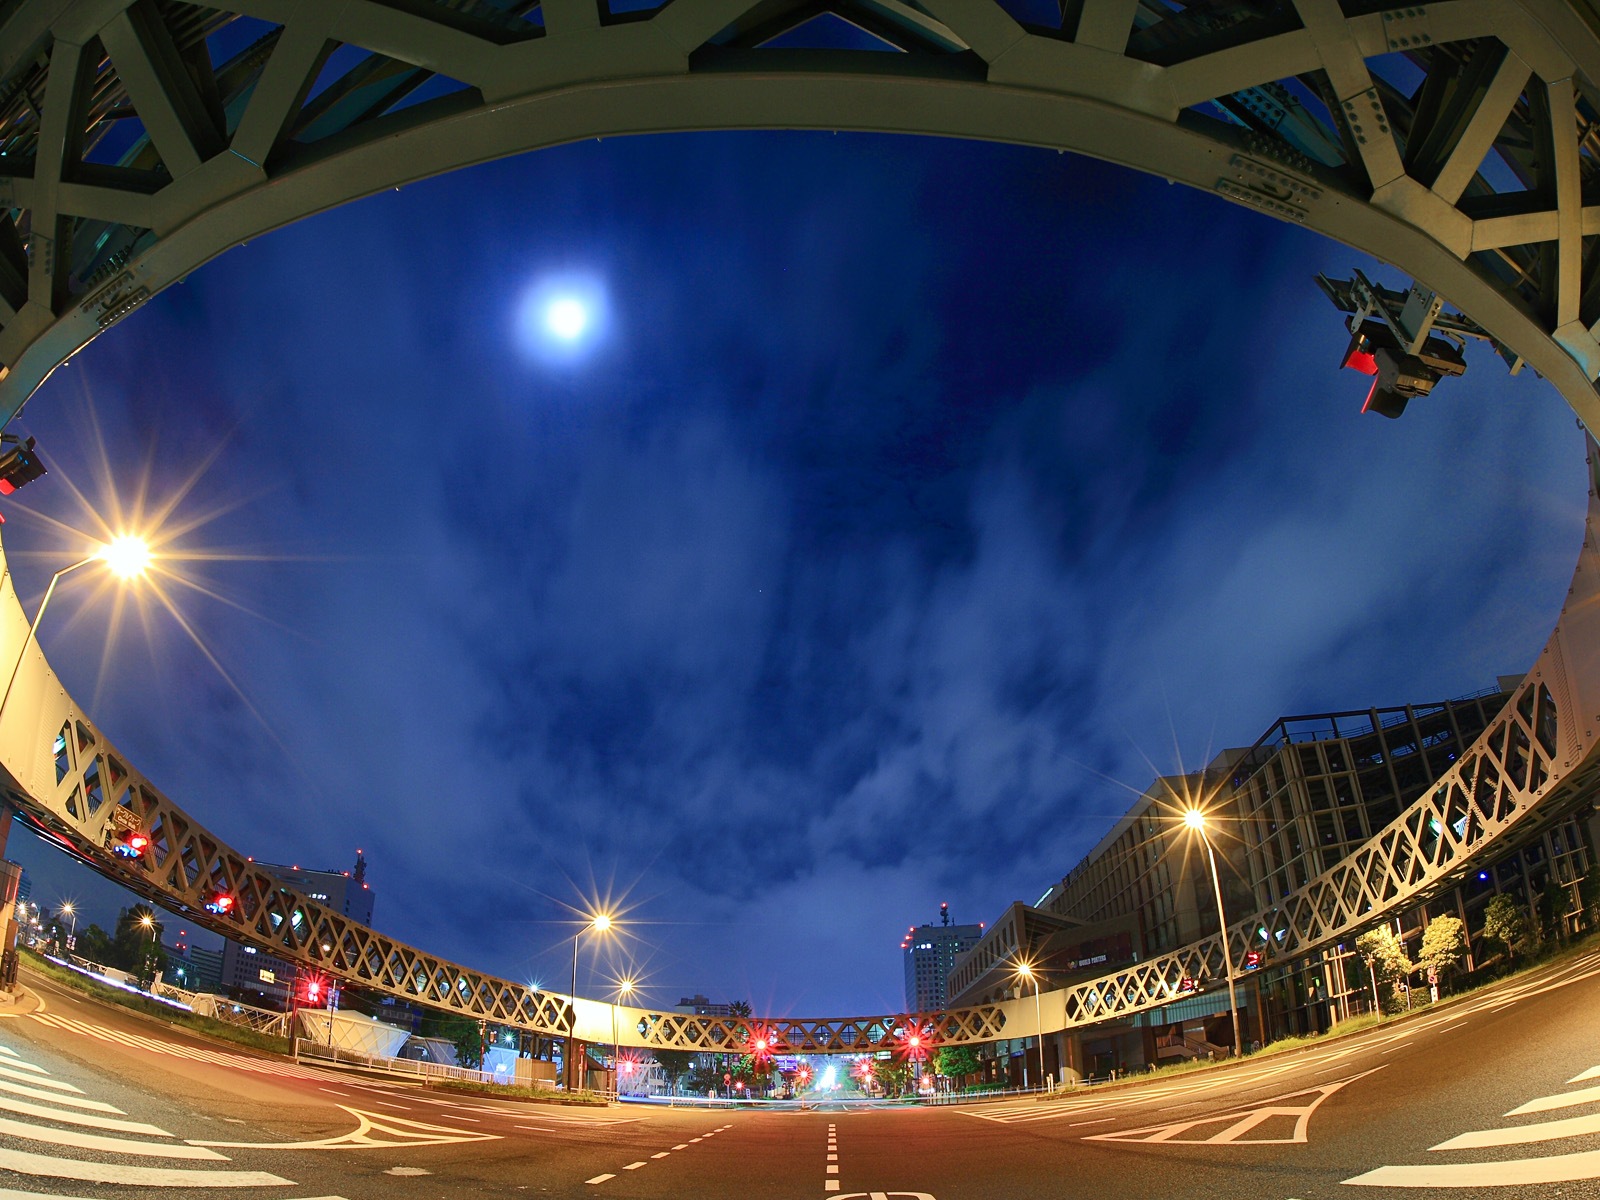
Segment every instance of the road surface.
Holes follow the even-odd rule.
[[[0,1016],[0,1200],[17,1195],[91,1197],[431,1200],[448,1195],[586,1197],[596,1200],[823,1198],[830,1200],[1061,1200],[1065,1197],[1308,1200],[1392,1197],[1600,1198],[1600,952],[1586,954],[1410,1019],[1309,1049],[1119,1088],[942,1108],[781,1111],[670,1109],[636,1105],[583,1109],[445,1095],[224,1047],[95,1002],[31,974],[24,981],[44,1001],[40,1011]]]

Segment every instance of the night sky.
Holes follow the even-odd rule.
[[[1584,504],[1581,433],[1552,388],[1478,350],[1469,372],[1395,422],[1358,415],[1368,380],[1336,368],[1346,335],[1311,276],[1358,266],[1395,287],[1401,277],[1349,250],[1215,198],[1047,150],[865,136],[712,134],[578,144],[446,177],[332,212],[230,252],[115,327],[41,388],[12,430],[37,435],[53,474],[0,506],[26,603],[82,546],[36,514],[88,528],[74,485],[99,509],[184,493],[167,526],[201,522],[166,548],[221,557],[177,565],[205,590],[166,583],[214,664],[159,606],[110,630],[113,606],[81,572],[54,600],[41,639],[68,686],[141,771],[234,846],[261,859],[344,869],[365,849],[380,929],[468,965],[565,990],[574,907],[597,895],[626,907],[626,938],[585,958],[581,992],[637,970],[654,1005],[697,991],[791,1016],[896,1011],[904,1005],[899,937],[949,901],[957,921],[991,920],[1013,899],[1034,900],[1084,854],[1150,779],[1256,739],[1278,715],[1443,699],[1525,669],[1543,643],[1571,574]],[[10,842],[45,904],[74,895],[103,923],[127,900],[19,829]],[[535,334],[544,299],[585,296],[594,319],[577,349],[559,353]]]

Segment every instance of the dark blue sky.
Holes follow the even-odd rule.
[[[145,469],[163,495],[215,456],[176,516],[218,514],[179,544],[267,558],[192,568],[225,601],[181,589],[182,609],[239,688],[234,691],[165,614],[127,625],[103,660],[109,609],[77,582],[48,617],[42,641],[70,687],[153,781],[238,848],[264,859],[343,868],[366,849],[381,929],[471,965],[564,988],[570,932],[563,906],[597,890],[631,905],[624,952],[661,1004],[696,990],[792,1015],[895,1010],[903,1004],[898,938],[948,899],[958,920],[991,920],[1011,899],[1033,900],[1087,851],[1150,778],[1252,740],[1280,714],[1447,698],[1526,667],[1544,640],[1571,571],[1584,503],[1581,435],[1553,390],[1478,353],[1468,374],[1394,422],[1358,415],[1367,380],[1335,369],[1345,334],[1310,277],[1355,266],[1401,281],[1350,251],[1213,198],[1068,156],[1019,148],[860,136],[737,134],[584,143],[444,178],[336,211],[231,252],[126,320],[49,380],[17,427],[38,436],[54,473],[3,508],[17,568],[30,603],[73,548],[26,509],[72,518],[71,479],[99,498],[92,415],[124,498]],[[588,353],[553,362],[525,346],[517,322],[527,289],[577,278],[605,293],[605,325]],[[11,844],[45,900],[102,892],[20,831]]]

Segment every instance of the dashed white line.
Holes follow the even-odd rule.
[[[590,1185],[596,1185],[607,1181],[616,1177],[611,1173],[605,1173],[584,1181]]]
[[[623,1170],[636,1170],[647,1165],[646,1161],[638,1161],[624,1166]]]

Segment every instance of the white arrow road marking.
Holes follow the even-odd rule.
[[[81,1181],[129,1186],[158,1187],[216,1187],[289,1186],[292,1181],[264,1172],[213,1170],[182,1170],[136,1166],[118,1162],[104,1163],[56,1157],[0,1148],[0,1169],[27,1175],[73,1179]]]
[[[1533,1143],[1600,1132],[1600,1113],[1585,1116],[1563,1119],[1529,1125],[1476,1131],[1465,1133],[1432,1147],[1434,1151],[1478,1148]]]
[[[501,1140],[501,1135],[433,1125],[384,1114],[372,1113],[339,1104],[341,1109],[357,1119],[357,1127],[350,1132],[328,1138],[286,1143],[269,1143],[190,1139],[188,1145],[209,1147],[290,1150],[340,1149],[438,1145],[485,1140]]]
[[[1307,1142],[1309,1121],[1314,1112],[1333,1094],[1349,1084],[1383,1069],[1378,1067],[1329,1084],[1292,1092],[1246,1108],[1236,1108],[1227,1112],[1159,1125],[1085,1136],[1084,1140],[1200,1145],[1248,1144],[1252,1145],[1303,1144]],[[1275,1117],[1294,1120],[1293,1132],[1287,1137],[1247,1137],[1250,1132]],[[1309,1096],[1315,1097],[1309,1103],[1290,1105],[1282,1102]],[[1218,1125],[1213,1133],[1198,1132]]]
[[[1476,1189],[1489,1186],[1507,1186],[1567,1182],[1600,1178],[1600,1151],[1589,1151],[1575,1154],[1497,1162],[1439,1165],[1405,1166],[1386,1166],[1342,1182],[1350,1185],[1388,1187]]]

